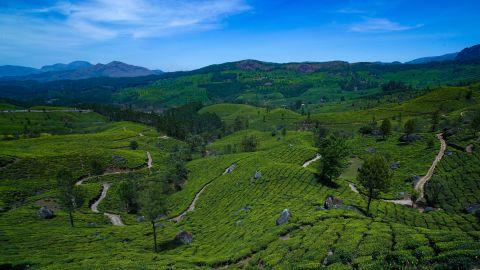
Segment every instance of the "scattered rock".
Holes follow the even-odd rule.
[[[372,147],[370,147],[366,149],[366,153],[367,152],[371,154],[375,153],[376,152],[376,148]]]
[[[453,155],[453,152],[451,151],[445,151],[445,156],[449,156]]]
[[[405,182],[412,183],[416,183],[420,178],[421,177],[417,175],[413,175],[411,176],[406,179],[405,178]]]
[[[193,241],[193,234],[186,231],[182,231],[176,235],[174,239],[175,242],[179,244],[191,244]]]
[[[404,134],[406,135],[402,135],[399,139],[400,142],[409,143],[414,142],[418,140],[420,140],[423,138],[419,135],[415,134]]]
[[[122,243],[126,243],[127,244],[131,242],[131,240],[127,238],[121,240]]]
[[[145,217],[143,216],[137,216],[136,218],[137,222],[144,222],[145,221]]]
[[[276,225],[278,226],[283,224],[287,222],[291,216],[291,214],[289,210],[288,209],[284,209],[281,214],[279,218],[276,221]]]
[[[234,223],[238,226],[242,225],[242,220],[238,220]]]
[[[258,179],[262,177],[262,173],[258,171],[256,171],[254,177],[254,179]]]
[[[433,207],[425,207],[424,209],[424,213],[426,213],[431,212],[435,210]]]
[[[335,198],[335,197],[330,195],[330,196],[327,197],[323,205],[325,209],[328,209],[339,208],[343,206],[343,200],[342,200],[339,198]]]
[[[248,211],[253,208],[249,205],[247,205],[243,207],[239,210],[242,211]]]
[[[473,204],[472,204],[466,207],[465,210],[467,213],[472,214],[478,212],[480,212],[480,203],[475,203]]]
[[[94,222],[88,222],[87,225],[91,227],[95,227],[96,225],[96,223]]]
[[[40,208],[37,213],[38,217],[42,219],[50,219],[54,217],[54,212],[47,207],[45,206],[44,206]]]
[[[390,166],[391,169],[394,170],[398,169],[400,166],[400,161],[395,161],[397,162],[393,162]]]
[[[237,164],[235,163],[233,164],[226,169],[225,172],[226,173],[230,174],[237,166]]]

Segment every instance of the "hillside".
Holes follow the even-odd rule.
[[[125,210],[120,199],[120,191],[128,181],[135,181],[139,194],[145,194],[152,184],[169,180],[166,176],[171,165],[171,154],[185,143],[158,134],[153,127],[127,122],[105,122],[97,129],[77,130],[88,134],[45,135],[38,137],[0,142],[2,163],[0,188],[2,241],[9,244],[0,253],[0,264],[22,267],[28,264],[35,268],[63,269],[104,268],[156,269],[169,266],[182,269],[201,268],[261,268],[274,269],[291,267],[337,269],[400,269],[405,265],[426,269],[465,269],[478,263],[480,228],[477,218],[462,209],[478,198],[475,191],[465,193],[465,200],[454,200],[459,194],[445,191],[439,198],[427,197],[442,208],[425,211],[388,201],[413,192],[412,183],[404,181],[414,175],[424,175],[438,151],[439,143],[428,149],[423,146],[438,131],[422,130],[422,140],[408,145],[399,145],[396,140],[403,132],[395,129],[386,141],[352,132],[346,139],[352,147],[348,165],[334,187],[318,181],[318,160],[314,159],[319,149],[314,145],[314,133],[297,129],[296,122],[307,117],[285,109],[268,109],[239,104],[217,104],[200,109],[200,114],[217,113],[228,126],[234,125],[235,119],[249,119],[249,127],[226,135],[206,145],[208,155],[203,157],[195,153],[187,163],[188,177],[177,191],[166,194],[166,215],[157,220],[159,253],[152,252],[151,225],[141,212],[133,213]],[[354,186],[363,192],[356,179],[359,160],[367,158],[371,148],[389,157],[390,163],[399,162],[390,191],[373,201],[371,217],[365,216],[366,198]],[[458,110],[477,106],[475,102],[456,100],[468,89],[448,86],[414,98],[392,107],[408,116],[415,116],[419,122],[430,120],[430,113],[440,107],[446,119],[454,118]],[[74,214],[75,227],[69,228],[67,213],[59,208],[56,200],[55,172],[61,168],[68,168],[86,196],[84,203]],[[439,170],[430,181],[444,185],[455,182],[463,190],[471,187],[475,178],[464,179],[462,170],[448,170],[464,160],[478,158],[448,146],[452,154],[442,159]],[[243,137],[254,135],[258,140],[258,148],[245,153],[241,145]],[[55,217],[41,220],[35,214],[42,205],[54,209]],[[325,208],[324,200],[331,195],[342,200],[342,205],[337,208]],[[192,242],[186,244],[173,240],[182,230],[194,236]],[[354,125],[357,121],[368,122],[372,116],[361,113],[354,118],[344,118],[347,124]],[[285,208],[292,214],[286,223],[277,226],[275,222]],[[95,173],[89,165],[93,159],[101,162],[102,173]],[[111,225],[111,215],[118,216],[123,226]],[[478,166],[473,161],[469,167],[472,175],[478,175]],[[131,141],[137,141],[139,146],[135,151],[129,147]],[[286,133],[270,131],[288,126]],[[109,187],[104,197],[99,197],[106,185]],[[66,108],[31,108],[56,110],[60,112]],[[474,101],[480,94],[474,85]],[[96,202],[98,214],[92,210],[92,202]],[[408,121],[406,117],[401,119],[400,125]],[[54,112],[38,112],[43,116]],[[428,185],[427,192],[436,187]],[[10,126],[7,120],[1,127]],[[437,104],[442,99],[447,105]],[[65,259],[66,248],[70,255]]]

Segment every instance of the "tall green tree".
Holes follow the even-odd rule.
[[[389,188],[392,176],[392,172],[386,159],[382,155],[376,154],[374,156],[368,157],[363,165],[359,170],[357,177],[357,181],[366,189],[367,193],[368,200],[367,209],[367,216],[370,212],[370,206],[372,198],[377,198],[381,191],[385,191]]]
[[[154,245],[153,246],[154,251],[156,252],[158,251],[157,246],[157,229],[156,222],[158,218],[162,215],[166,213],[165,202],[165,188],[159,184],[155,184],[144,191],[140,201],[141,207],[141,211],[145,218],[150,221],[152,228]]]
[[[134,150],[138,149],[138,145],[139,146],[137,141],[133,140],[132,140],[129,145],[130,149]]]
[[[471,125],[471,127],[475,136],[476,132],[480,131],[480,114],[478,111],[477,113],[472,120]]]
[[[101,163],[97,160],[96,159],[92,159],[90,162],[90,168],[92,172],[93,175],[97,175],[97,176],[102,174],[103,172],[103,167]]]
[[[416,123],[414,119],[410,119],[405,123],[404,128],[404,130],[407,135],[413,134],[416,130]]]
[[[76,209],[80,208],[83,203],[84,199],[84,194],[80,188],[81,187],[76,187],[72,175],[70,171],[64,170],[60,170],[57,174],[57,196],[59,204],[61,208],[69,213],[70,224],[73,228],[74,224],[73,217],[73,213]]]
[[[323,180],[327,180],[331,182],[339,176],[347,164],[347,158],[349,154],[349,148],[344,139],[336,136],[332,134],[329,134],[323,139],[319,142],[318,152],[321,156],[320,161],[318,167],[320,178]]]
[[[388,119],[384,119],[380,127],[380,132],[384,140],[388,135],[392,134],[391,133],[391,130],[392,126],[390,120]]]
[[[122,205],[122,208],[129,212],[136,212],[138,206],[137,189],[136,185],[133,179],[128,179],[119,183],[119,185],[117,191],[118,196]]]

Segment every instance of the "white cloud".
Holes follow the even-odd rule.
[[[121,37],[146,38],[180,34],[190,32],[202,31],[220,27],[225,18],[232,15],[247,11],[252,8],[243,0],[89,0],[76,2],[70,1],[60,1],[50,6],[31,8],[12,8],[0,10],[0,30],[2,34],[1,45],[13,47],[22,46],[46,46],[50,48],[80,45]]]
[[[417,28],[423,26],[419,24],[414,26],[402,25],[384,18],[365,18],[362,22],[350,25],[349,30],[355,32],[369,33],[382,32],[389,32],[402,31]]]
[[[222,19],[230,15],[246,11],[251,8],[242,0],[196,0],[192,1],[178,0],[162,0],[158,1],[148,0],[91,0],[84,2],[77,3],[63,2],[59,3],[50,9],[66,16],[66,24],[81,33],[93,33],[95,38],[103,35],[107,38],[122,35],[130,36],[139,38],[161,36],[192,31],[210,29],[218,26]]]

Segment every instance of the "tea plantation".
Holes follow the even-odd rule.
[[[312,107],[308,114],[282,108],[258,107],[242,104],[219,103],[201,108],[198,115],[218,115],[224,132],[208,135],[200,146],[194,143],[199,137],[169,138],[151,121],[114,121],[95,112],[40,111],[0,113],[0,130],[5,137],[0,143],[0,269],[473,269],[480,266],[480,209],[480,174],[479,137],[473,126],[480,96],[477,86],[438,87],[396,103],[384,99],[370,107],[357,108],[347,101]],[[344,140],[348,148],[348,164],[331,183],[319,179],[322,148],[318,134],[323,127]],[[377,153],[384,155],[393,176],[389,187],[374,198],[367,214],[367,191],[357,177],[364,161]],[[149,192],[150,187],[161,183],[175,188],[158,196],[164,198],[164,211],[151,223],[142,210],[128,211],[122,198],[126,183],[132,183],[140,197]],[[63,170],[71,172],[71,184],[83,192],[85,198],[73,212],[74,227],[70,226],[69,213],[62,208],[58,198],[57,173]],[[425,202],[414,202],[419,195],[413,184],[428,172],[440,148],[437,133],[443,133],[447,143],[447,149],[425,185]],[[176,168],[175,157],[186,149],[189,156],[183,159],[187,176],[180,182],[170,181],[172,168]],[[389,119],[393,127],[384,137],[374,132],[358,132],[359,127],[367,125],[377,132],[384,119]],[[53,216],[45,219],[38,216],[41,206],[53,210]],[[149,100],[157,88],[141,90],[140,100]],[[152,224],[156,227],[158,251],[154,253]],[[116,98],[122,99],[139,89],[134,88],[117,94]],[[409,119],[416,123],[413,131],[405,131]],[[414,132],[415,140],[403,141],[398,139]],[[411,200],[413,206],[398,204],[396,200]],[[289,75],[288,71],[276,71],[275,76]],[[199,74],[195,79],[197,83],[205,83]],[[184,93],[200,94],[186,87]],[[357,99],[362,104],[370,103],[370,99]],[[112,216],[119,217],[121,224],[115,223]],[[23,130],[35,130],[35,137]],[[181,86],[183,81],[175,78],[175,83]],[[471,98],[464,97],[474,88]],[[328,201],[328,197],[335,202],[333,207]]]

